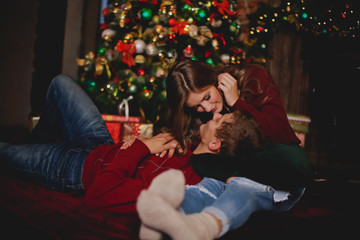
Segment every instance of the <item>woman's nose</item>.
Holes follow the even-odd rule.
[[[207,102],[203,102],[201,105],[205,112],[211,112],[212,108],[211,110],[211,104]]]

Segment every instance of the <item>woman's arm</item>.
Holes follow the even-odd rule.
[[[263,67],[254,67],[248,72],[247,78],[252,79],[256,79],[256,81],[251,81],[251,85],[248,85],[254,93],[254,96],[248,97],[246,101],[240,98],[236,102],[233,106],[233,109],[237,109],[249,112],[260,126],[267,140],[284,144],[295,143],[299,144],[300,140],[296,136],[290,125],[278,90],[272,78]]]

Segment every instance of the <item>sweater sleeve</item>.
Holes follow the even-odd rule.
[[[233,109],[237,109],[249,112],[260,126],[265,137],[269,141],[285,144],[294,143],[299,144],[300,140],[296,136],[290,125],[279,93],[272,78],[263,67],[253,67],[249,72],[248,78],[254,79],[258,80],[261,90],[260,94],[255,87],[258,86],[255,81],[252,81],[251,87],[256,96],[251,98],[250,103],[240,98],[237,101],[233,106]],[[269,98],[264,105],[262,103],[265,98]]]
[[[132,177],[135,173],[138,165],[144,158],[151,153],[144,143],[137,139],[128,149],[119,150],[116,154],[114,159],[106,166],[103,167],[96,176],[92,184],[87,191],[83,199],[84,205],[91,208],[100,208],[111,211],[124,213],[125,212],[136,212],[135,203],[140,192],[145,186],[144,180],[140,179],[135,179]]]

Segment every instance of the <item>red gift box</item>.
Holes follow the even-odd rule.
[[[123,129],[124,127],[124,123],[130,124],[131,123],[140,123],[140,117],[137,117],[129,116],[127,120],[125,116],[102,114],[102,116],[104,120],[110,134],[115,142],[116,143],[121,142],[119,141],[124,141],[124,133]]]
[[[121,141],[125,141],[130,139],[133,137],[143,136],[144,137],[151,137],[153,133],[153,124],[149,124],[141,123],[140,118],[141,117],[131,116],[128,117],[124,116],[104,114],[101,114],[104,120],[108,130],[115,143],[117,143]],[[31,118],[30,131],[35,127],[39,120],[38,116]]]

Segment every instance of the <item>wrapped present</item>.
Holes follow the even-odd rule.
[[[137,137],[141,136],[147,138],[152,136],[153,134],[153,124],[144,123],[140,122],[140,118],[138,117],[133,117],[129,116],[129,106],[128,102],[133,99],[133,96],[129,96],[127,99],[123,99],[123,101],[119,104],[118,109],[118,111],[120,115],[124,114],[126,116],[117,116],[119,117],[123,117],[125,121],[120,122],[119,126],[120,128],[118,132],[120,134],[117,136],[113,136],[113,138],[116,143],[122,141],[126,141],[132,139],[133,137]]]
[[[144,137],[151,137],[153,134],[153,124],[145,123],[141,123],[140,117],[134,116],[128,116],[130,117],[115,115],[101,114],[104,120],[108,130],[115,143],[117,143],[121,141],[125,141],[130,139],[133,137],[143,136]],[[40,116],[36,116],[31,118],[30,131],[35,127],[39,120]]]
[[[148,138],[148,137],[152,137],[153,133],[153,124],[149,123],[142,123],[140,117],[134,116],[129,116],[129,108],[128,101],[132,99],[132,95],[128,98],[123,100],[119,105],[119,115],[101,114],[101,115],[105,122],[107,128],[109,132],[115,143],[128,140],[134,137],[138,137],[140,136]],[[36,116],[31,118],[30,131],[35,127],[39,120],[40,116]],[[124,116],[120,115],[124,113]]]
[[[153,133],[153,124],[148,123],[134,122],[124,122],[122,125],[122,127],[120,133],[120,138],[122,141],[126,141],[131,139],[134,137],[142,136],[143,137],[147,138],[152,137]]]
[[[288,120],[296,135],[300,140],[301,142],[300,146],[304,147],[305,145],[305,137],[309,130],[309,124],[311,123],[311,119],[308,116],[290,113],[287,113]]]
[[[116,115],[102,114],[102,116],[104,120],[110,134],[115,142],[116,143],[117,143],[124,140],[123,138],[124,134],[123,127],[124,129],[124,124],[129,124],[140,123],[140,117],[130,116],[129,117]]]

